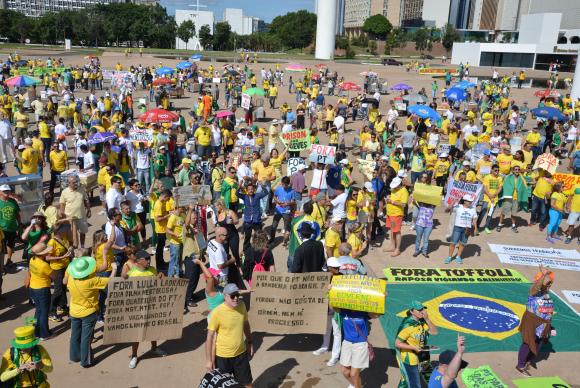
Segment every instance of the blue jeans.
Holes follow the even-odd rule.
[[[117,276],[118,278],[121,274],[121,273],[123,266],[127,260],[125,253],[121,251],[116,251],[118,252],[113,252],[114,254],[114,260],[117,265],[116,277]]]
[[[562,212],[559,211],[554,209],[550,209],[549,212],[549,219],[550,219],[547,231],[548,236],[550,236],[557,233],[558,231],[559,226],[562,220],[563,216]]]
[[[80,361],[81,366],[89,366],[91,363],[91,353],[90,348],[93,336],[94,329],[97,319],[97,312],[94,313],[82,318],[70,317],[71,325],[71,335],[69,353],[70,362],[71,361],[76,363]]]
[[[99,291],[99,307],[98,318],[102,320],[104,320],[104,316],[106,308],[106,300],[108,292],[108,286],[103,289]],[[100,272],[96,273],[97,278],[98,277],[102,277],[109,278],[111,273],[106,271],[104,272]]]
[[[139,168],[138,170],[137,168],[137,178],[143,189],[148,194],[151,183],[150,174],[150,168],[144,169]]]
[[[545,228],[547,224],[547,213],[548,207],[545,200],[538,197],[532,194],[532,199],[531,218],[530,223],[539,223],[540,227]]]
[[[31,288],[29,290],[29,294],[35,305],[35,316],[36,321],[35,330],[35,336],[42,338],[47,338],[51,335],[48,324],[48,320],[49,312],[51,304],[51,298],[50,287],[46,287],[44,288],[35,289]]]
[[[488,211],[489,213],[490,206],[489,208],[489,203],[483,200],[480,211],[478,216],[477,223],[478,228],[481,228],[481,223],[485,217],[486,221],[485,224],[485,228],[489,229],[492,217],[491,215],[487,216]]]
[[[402,363],[402,364],[404,368],[408,379],[407,384],[408,388],[421,388],[421,380],[419,372],[418,365],[416,365],[412,366],[405,363]]]
[[[428,253],[429,237],[432,231],[433,227],[426,227],[415,225],[416,234],[415,249],[416,254],[421,251],[425,255]],[[421,245],[422,240],[423,241],[422,248]]]
[[[179,276],[181,264],[182,248],[182,244],[176,244],[170,243],[169,246],[170,255],[170,259],[167,277],[171,277],[175,275]]]

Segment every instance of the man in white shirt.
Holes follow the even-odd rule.
[[[399,116],[398,112],[392,104],[388,112],[387,113],[387,121],[389,130],[392,130],[396,121]]]
[[[346,218],[345,205],[348,195],[345,191],[344,185],[340,184],[335,188],[337,195],[331,202],[332,206],[333,206],[332,213],[333,218],[339,218],[344,219]]]
[[[245,155],[243,160],[241,164],[238,167],[237,172],[237,176],[240,186],[244,181],[250,178],[254,175],[248,165],[249,159],[249,155]]]
[[[221,132],[217,125],[214,123],[211,128],[211,141],[212,151],[216,153],[218,155],[220,154],[220,150],[222,143],[222,139]]]
[[[94,154],[92,153],[86,144],[82,144],[80,147],[82,160],[83,160],[83,166],[82,171],[93,171],[95,166]]]
[[[117,176],[113,176],[111,179],[111,188],[107,191],[105,201],[106,199],[107,209],[109,210],[114,208],[121,209],[120,203],[125,200],[125,196],[121,192],[121,178]]]
[[[139,148],[136,152],[136,160],[137,178],[139,182],[142,186],[145,192],[149,192],[150,185],[151,183],[149,170],[150,168],[151,150],[145,147],[145,143],[141,142],[139,144]]]
[[[462,137],[463,139],[467,139],[475,130],[476,132],[478,128],[477,127],[471,119],[463,128],[462,131]]]
[[[229,266],[235,264],[235,257],[228,258],[228,255],[223,245],[227,237],[227,230],[223,227],[218,227],[215,231],[215,238],[209,241],[207,245],[207,252],[209,260],[210,268],[215,270],[220,271],[221,275],[227,276],[229,272]]]
[[[373,94],[373,98],[380,102],[381,95],[379,91],[378,90]]]
[[[10,161],[14,160],[15,156],[14,148],[13,139],[10,122],[6,119],[3,113],[0,113],[0,151],[2,154],[2,163],[7,163],[8,159],[8,155],[7,150],[10,150],[12,157]]]
[[[67,129],[64,123],[65,123],[65,119],[61,117],[60,119],[59,117],[59,123],[55,125],[54,129],[55,133],[55,135],[58,139],[59,134],[65,136],[67,132]]]

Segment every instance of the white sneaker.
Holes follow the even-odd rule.
[[[335,366],[339,360],[336,358],[332,358],[325,364],[329,367]]]
[[[130,369],[134,369],[136,367],[138,360],[138,358],[136,357],[132,357],[129,363],[129,367]]]
[[[313,354],[314,355],[319,356],[323,354],[328,351],[328,349],[324,347],[322,347],[312,352]]]
[[[162,349],[158,347],[156,349],[152,350],[152,353],[157,356],[159,357],[163,357],[167,356],[167,352],[166,352]]]

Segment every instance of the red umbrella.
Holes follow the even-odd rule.
[[[352,82],[343,82],[339,87],[341,90],[346,91],[360,91],[361,89],[362,88],[358,85]]]
[[[147,111],[139,117],[139,120],[144,123],[168,123],[176,121],[179,119],[179,116],[169,111],[162,109],[157,108],[153,109]]]
[[[555,90],[546,89],[544,90],[536,91],[534,94],[534,96],[539,97],[545,97],[543,98],[552,97],[559,97],[560,95],[560,93],[559,92]]]
[[[158,78],[153,81],[153,85],[156,86],[165,85],[169,85],[173,83],[174,82],[170,79],[165,77],[161,77],[159,78]]]

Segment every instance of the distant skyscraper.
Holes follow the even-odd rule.
[[[422,20],[423,0],[402,0],[401,10],[401,25],[405,27],[421,26],[423,24]]]
[[[376,14],[384,14],[385,8],[385,0],[344,0],[344,23],[345,33],[349,36],[358,36],[362,31],[362,27],[367,18]]]
[[[476,0],[451,0],[449,11],[449,23],[453,26],[458,29],[470,29],[470,21],[473,21],[473,13],[475,6]]]

